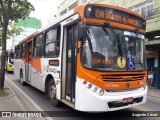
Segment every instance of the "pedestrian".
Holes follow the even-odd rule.
[[[154,76],[154,71],[152,66],[148,71],[148,85],[150,89],[151,87],[153,82]]]

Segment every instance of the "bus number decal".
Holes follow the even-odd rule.
[[[103,19],[105,18],[105,12],[101,10],[96,10],[95,15],[95,17]]]
[[[49,60],[49,65],[52,66],[59,66],[59,60]]]

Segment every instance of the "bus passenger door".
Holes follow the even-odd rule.
[[[75,103],[75,89],[76,73],[76,53],[77,33],[78,35],[77,30],[77,24],[75,24],[65,27],[64,28],[64,41],[63,52],[62,69],[63,69],[62,72],[62,99],[64,99],[73,104]]]
[[[26,62],[27,60],[26,64],[27,62],[26,67],[26,82],[30,82],[31,80],[31,66],[32,56],[31,52],[32,54],[32,42],[28,42],[30,43],[27,43],[27,49]]]

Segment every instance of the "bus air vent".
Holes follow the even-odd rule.
[[[120,81],[126,82],[124,81],[128,82],[126,81],[132,81],[143,80],[145,78],[145,74],[118,74],[114,75],[116,74],[112,75],[111,74],[109,75],[101,75],[102,80],[108,82],[122,82]]]

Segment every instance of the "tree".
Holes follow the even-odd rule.
[[[29,0],[0,0],[0,25],[2,29],[2,48],[1,61],[0,78],[0,89],[3,90],[4,84],[5,71],[6,55],[6,42],[8,27],[9,22],[16,21],[19,19],[25,19],[23,18],[28,17],[31,11],[34,11],[34,9],[33,5],[29,2],[27,1]]]
[[[9,27],[9,28],[7,32],[7,39],[10,39],[10,37],[14,37],[20,34],[23,30],[22,28],[16,25],[16,23],[12,23]],[[0,29],[0,48],[2,45],[2,29]]]
[[[14,37],[20,34],[23,30],[22,28],[16,25],[16,23],[12,23],[10,27],[10,30],[9,28],[7,33],[8,37]]]

